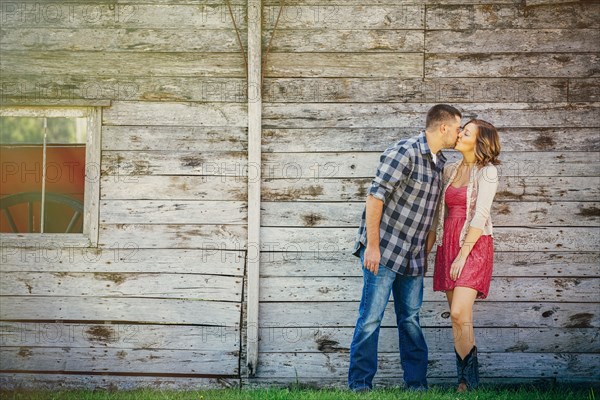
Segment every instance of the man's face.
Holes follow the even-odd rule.
[[[457,142],[459,134],[461,130],[460,125],[461,120],[459,116],[455,116],[453,120],[449,120],[442,124],[440,127],[444,138],[445,148],[454,148]]]

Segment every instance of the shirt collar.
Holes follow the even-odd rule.
[[[422,154],[433,154],[427,142],[426,136],[425,135],[425,131],[421,131],[418,137],[418,139],[420,150]],[[444,154],[441,151],[436,154],[438,158],[445,162],[446,158]]]

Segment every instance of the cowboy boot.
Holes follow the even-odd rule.
[[[458,392],[465,392],[467,389],[465,374],[464,370],[465,368],[465,364],[464,360],[460,357],[458,353],[455,348],[456,362],[457,376],[458,382],[458,386],[456,390]]]
[[[474,345],[470,352],[466,355],[464,359],[461,359],[455,349],[458,380],[459,385],[457,388],[457,392],[463,392],[468,390],[472,390],[477,388],[479,384],[479,375],[478,366],[477,347]]]

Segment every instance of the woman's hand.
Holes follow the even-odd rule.
[[[459,278],[462,271],[465,265],[466,261],[466,259],[461,258],[460,253],[455,259],[451,265],[450,274],[450,278],[454,281],[455,281]]]

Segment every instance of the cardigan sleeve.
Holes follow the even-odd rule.
[[[470,224],[471,227],[477,228],[483,230],[490,214],[492,203],[496,193],[499,182],[498,172],[496,167],[492,165],[488,165],[483,170],[478,180],[478,189],[475,212]]]
[[[445,207],[444,196],[445,192],[444,188],[445,188],[452,174],[452,169],[456,167],[456,164],[446,164],[442,171],[440,196],[439,196],[435,211],[433,222],[430,230],[436,232],[436,235],[440,225],[441,211],[442,208]]]

